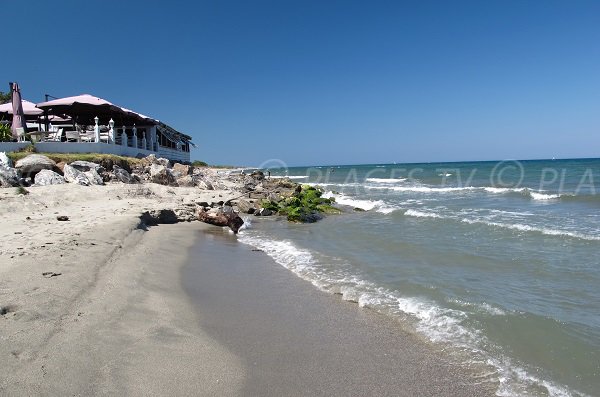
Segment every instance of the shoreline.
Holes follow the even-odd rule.
[[[484,385],[471,374],[451,364],[449,357],[429,346],[415,335],[407,333],[394,319],[363,308],[320,290],[275,262],[265,254],[237,241],[236,237],[217,229],[206,229],[198,238],[191,250],[190,263],[182,269],[182,280],[185,289],[195,303],[203,329],[242,360],[246,369],[246,376],[241,395],[424,395],[480,396],[495,395],[496,385]]]

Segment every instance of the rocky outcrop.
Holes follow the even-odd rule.
[[[56,163],[48,157],[42,155],[36,154],[31,154],[17,161],[14,167],[19,170],[23,176],[32,176],[43,169],[51,170],[55,167]]]
[[[63,176],[53,171],[49,170],[41,170],[35,175],[34,180],[35,185],[39,186],[43,186],[63,184],[66,182]]]

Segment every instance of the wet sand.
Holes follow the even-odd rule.
[[[312,395],[385,396],[481,396],[494,395],[492,388],[480,384],[462,370],[449,364],[443,355],[413,335],[404,332],[394,320],[321,291],[277,264],[264,253],[252,251],[251,247],[237,242],[235,237],[216,228],[203,231],[191,251],[191,262],[183,268],[182,279],[184,288],[195,304],[202,330],[242,361],[245,375],[239,395],[247,396],[301,396]]]

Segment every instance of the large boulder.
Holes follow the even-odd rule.
[[[15,168],[11,168],[0,164],[0,187],[15,187],[20,185],[19,181],[20,181],[19,173]]]
[[[92,184],[85,174],[69,164],[65,165],[63,170],[64,178],[67,182],[72,183],[78,184],[84,186],[88,186]]]
[[[7,156],[5,152],[0,152],[0,166],[4,165],[6,167],[11,168],[13,167],[13,163],[11,159]]]
[[[228,226],[236,235],[240,228],[245,222],[235,212],[231,211],[226,212],[222,210],[212,211],[206,211],[202,208],[197,209],[197,218],[202,222],[218,226]]]
[[[39,186],[56,185],[65,183],[64,177],[57,173],[53,171],[44,169],[40,171],[35,175],[34,180],[35,185]]]
[[[113,172],[116,179],[121,182],[127,184],[132,183],[132,178],[129,172],[122,168],[116,165],[113,165]]]
[[[165,185],[175,185],[176,183],[175,178],[170,169],[163,165],[157,164],[153,164],[150,168],[151,181],[158,184]]]
[[[190,175],[192,172],[192,168],[191,166],[178,163],[175,163],[172,168],[173,173],[178,176],[183,176]]]
[[[180,177],[176,180],[177,185],[181,187],[193,187],[195,186],[195,182],[192,176],[188,175]]]
[[[256,204],[244,199],[240,199],[238,200],[237,201],[237,206],[240,212],[248,214],[252,214],[256,212],[257,208],[256,209]]]
[[[104,168],[99,164],[98,164],[91,162],[78,160],[71,163],[69,165],[73,167],[82,172],[86,172],[91,170],[95,170],[98,174],[100,174],[104,172]]]
[[[95,168],[84,172],[84,174],[87,178],[89,181],[91,185],[104,185],[104,182],[102,177]]]
[[[195,186],[203,190],[214,190],[214,188],[213,184],[209,181],[204,179],[199,178],[195,180]]]
[[[31,154],[17,161],[15,165],[16,169],[20,170],[21,174],[25,176],[25,175],[30,176],[44,169],[52,170],[56,163],[48,157],[38,154]]]

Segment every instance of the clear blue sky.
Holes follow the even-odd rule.
[[[46,92],[58,97],[89,93],[157,118],[193,136],[198,147],[191,156],[216,164],[256,165],[276,157],[291,165],[477,160],[519,158],[600,157],[600,1],[282,1],[121,1],[0,0],[4,35],[3,60],[0,67],[5,92],[9,81],[19,81],[24,97],[38,103]],[[22,45],[9,35],[19,30]]]

